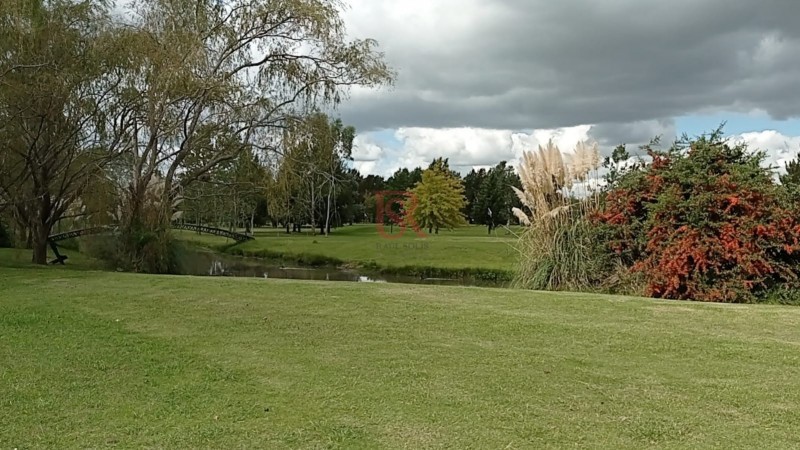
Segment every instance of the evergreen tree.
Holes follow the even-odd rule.
[[[788,186],[789,185],[800,186],[800,160],[796,159],[786,162],[785,168],[787,173],[780,175],[780,179],[781,183]]]
[[[464,212],[467,217],[469,223],[477,223],[476,219],[473,213],[483,182],[486,177],[486,170],[482,168],[477,171],[473,169],[465,176],[464,180],[466,203]]]
[[[518,187],[518,180],[511,166],[507,166],[507,162],[503,161],[488,171],[481,184],[471,213],[476,222],[488,226],[488,233],[498,226],[508,223],[511,217],[511,211],[514,206],[515,196],[511,187]]]
[[[410,171],[406,168],[398,169],[386,182],[386,186],[388,190],[403,192],[411,189],[422,180],[422,169],[418,167]]]
[[[780,183],[783,187],[783,192],[788,195],[789,200],[796,210],[800,204],[800,157],[797,158],[786,163],[785,167],[786,173],[779,176]]]

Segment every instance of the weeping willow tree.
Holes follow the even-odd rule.
[[[70,210],[94,177],[119,153],[120,142],[111,130],[125,127],[123,116],[108,116],[113,88],[119,81],[115,39],[111,29],[106,3],[101,1],[47,0],[3,0],[0,4],[0,209],[7,208],[15,219],[20,239],[33,249],[33,263],[45,264],[47,260],[47,239],[52,229]]]
[[[526,227],[519,239],[517,249],[521,258],[516,282],[520,287],[544,290],[569,289],[585,289],[591,286],[593,279],[598,273],[598,260],[587,220],[588,215],[597,205],[598,198],[591,186],[592,174],[599,166],[600,161],[597,143],[580,142],[572,153],[564,153],[551,141],[537,150],[524,152],[519,170],[522,189],[512,187],[524,208],[514,208],[513,213]]]
[[[123,235],[133,259],[137,259],[137,235],[150,232],[167,233],[175,198],[189,186],[222,164],[236,159],[244,150],[259,154],[280,152],[281,131],[294,119],[315,108],[335,106],[343,100],[351,86],[377,87],[392,82],[393,76],[373,40],[348,40],[340,12],[343,6],[337,0],[198,0],[149,0],[135,2],[131,8],[130,23],[123,35],[129,46],[138,50],[131,56],[131,65],[118,91],[122,103],[129,105],[135,119],[133,130],[126,137],[125,176],[121,178]],[[141,220],[148,187],[157,177],[163,184],[160,189],[162,211],[146,223]]]

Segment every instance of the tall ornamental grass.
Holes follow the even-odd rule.
[[[580,142],[572,153],[563,153],[552,141],[534,151],[525,151],[519,169],[522,189],[513,188],[524,208],[514,208],[513,213],[526,228],[520,236],[517,245],[520,261],[515,283],[517,287],[539,290],[593,290],[603,280],[598,279],[605,271],[607,258],[595,238],[588,216],[598,206],[598,191],[593,187],[600,161],[597,143]]]

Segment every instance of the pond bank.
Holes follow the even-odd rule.
[[[265,250],[247,252],[233,246],[221,252],[205,248],[193,248],[181,264],[181,273],[187,275],[248,277],[363,282],[378,282],[495,287],[507,287],[513,279],[513,272],[500,270],[461,268],[457,269],[417,266],[382,266],[373,262],[361,263],[346,262],[338,259],[318,255],[302,254],[289,255]]]

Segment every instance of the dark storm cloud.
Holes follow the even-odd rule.
[[[452,36],[403,32],[403,23],[382,23],[390,18],[371,18],[377,23],[368,31],[382,43],[390,62],[400,73],[395,88],[368,95],[355,96],[342,107],[343,117],[363,131],[380,128],[417,127],[468,127],[511,129],[550,128],[592,123],[610,125],[593,130],[595,137],[616,142],[626,134],[642,132],[613,124],[650,123],[669,131],[671,126],[664,118],[699,112],[763,110],[778,119],[800,116],[800,29],[795,22],[800,15],[800,0],[672,0],[581,0],[558,2],[547,0],[485,0],[499,13],[476,19],[475,25]],[[467,6],[453,14],[470,14]],[[434,45],[445,39],[451,45]],[[443,23],[454,18],[441,16]]]

